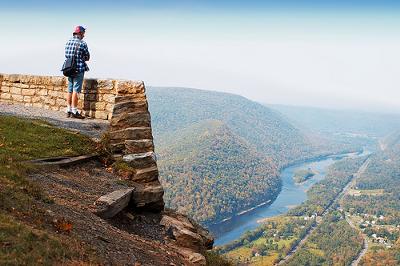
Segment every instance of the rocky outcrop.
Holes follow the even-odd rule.
[[[119,81],[116,87],[116,95],[112,113],[109,130],[109,139],[114,158],[122,161],[128,165],[132,171],[127,177],[136,183],[132,198],[132,205],[140,209],[156,211],[161,211],[164,207],[163,196],[164,192],[159,180],[159,175],[153,141],[151,125],[151,118],[148,109],[148,105],[145,93],[145,87],[143,82],[139,81]]]
[[[121,161],[133,170],[124,174],[124,177],[134,182],[135,188],[132,192],[131,203],[135,208],[147,211],[160,211],[164,210],[163,189],[159,181],[159,175],[151,127],[151,119],[149,111],[143,82],[128,81],[124,82],[119,81],[116,90],[117,93],[110,123],[109,133],[109,142],[114,158]],[[202,254],[213,246],[213,238],[209,232],[187,217],[170,210],[166,210],[161,213],[162,217],[160,223],[165,229],[172,243],[172,248],[182,256],[188,263],[188,265],[206,265],[206,259]]]
[[[178,248],[180,254],[188,261],[193,265],[206,265],[206,260],[203,255],[206,250],[212,249],[214,241],[213,236],[209,232],[194,221],[183,215],[175,212],[171,210],[166,210],[163,214],[160,224],[163,225],[168,234]]]

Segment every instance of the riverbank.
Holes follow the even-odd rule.
[[[307,199],[307,195],[306,191],[317,182],[322,181],[325,177],[326,171],[330,165],[342,158],[347,157],[352,157],[360,155],[362,151],[356,152],[353,151],[340,154],[332,154],[320,156],[313,160],[307,159],[303,163],[299,163],[283,169],[280,174],[282,185],[276,197],[267,204],[257,207],[258,204],[253,206],[252,209],[245,212],[242,211],[222,222],[208,226],[208,229],[216,236],[215,245],[224,245],[238,238],[247,231],[253,230],[259,226],[258,221],[263,218],[274,217],[286,213],[289,209],[290,206],[296,206],[301,204]],[[300,184],[296,184],[293,179],[294,172],[299,169],[309,168],[310,167],[314,169],[319,173],[312,178]]]
[[[280,177],[284,169],[297,166],[301,164],[310,163],[319,161],[331,158],[336,158],[338,159],[343,158],[350,154],[360,154],[364,151],[362,150],[357,150],[345,151],[338,153],[330,153],[316,156],[316,157],[309,158],[296,160],[281,167],[279,171],[279,175]],[[224,223],[228,222],[236,217],[243,215],[262,207],[266,207],[265,205],[273,203],[281,192],[282,188],[282,180],[280,180],[279,187],[277,193],[271,197],[267,200],[263,199],[258,202],[254,206],[240,211],[230,216],[216,222],[210,223],[206,223],[203,225],[209,228],[220,225]]]

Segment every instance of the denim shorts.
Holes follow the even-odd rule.
[[[77,93],[81,93],[83,82],[84,76],[84,72],[80,72],[82,73],[78,73],[74,78],[68,77],[68,93],[76,92]]]

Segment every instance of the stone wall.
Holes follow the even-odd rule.
[[[63,77],[22,75],[10,74],[0,74],[0,102],[13,103],[53,110],[65,110],[66,106],[67,78]],[[108,120],[112,118],[112,113],[117,85],[126,81],[103,79],[85,79],[84,82],[82,92],[80,95],[78,109],[83,110],[83,114],[89,117]]]

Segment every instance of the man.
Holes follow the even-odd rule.
[[[87,44],[81,40],[84,38],[86,29],[81,26],[77,26],[73,33],[73,37],[66,43],[65,50],[65,57],[68,58],[75,56],[75,61],[77,65],[77,74],[73,77],[68,78],[67,108],[66,113],[67,113],[67,117],[71,117],[81,119],[85,118],[79,113],[77,109],[79,93],[81,93],[84,76],[85,71],[90,71],[86,63],[90,59],[90,55]]]

